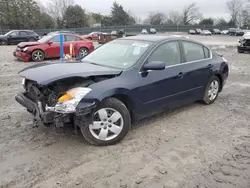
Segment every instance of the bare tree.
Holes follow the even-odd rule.
[[[197,7],[196,3],[191,3],[191,4],[185,7],[184,6],[183,13],[183,21],[184,25],[187,25],[200,19],[202,15],[201,14],[199,11],[199,7]]]
[[[70,5],[74,5],[74,0],[50,0],[50,2],[48,4],[48,11],[50,14],[55,20],[58,26],[58,27],[62,27],[64,23],[63,18],[64,15],[67,9]]]
[[[177,25],[181,23],[183,18],[182,17],[180,13],[175,11],[171,12],[170,12],[168,16],[168,23],[171,24],[177,24]]]
[[[229,13],[230,11],[231,20],[235,25],[240,23],[240,19],[241,15],[240,15],[242,11],[242,8],[243,4],[242,0],[230,0],[227,2],[227,6]]]
[[[144,21],[145,24],[158,25],[164,24],[166,20],[166,15],[165,17],[164,13],[158,12],[156,13],[150,13],[149,15]]]

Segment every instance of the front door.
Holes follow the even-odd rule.
[[[147,116],[155,113],[164,109],[173,107],[180,103],[178,102],[183,99],[179,98],[185,90],[184,82],[185,78],[185,73],[184,75],[185,68],[182,64],[183,59],[182,58],[180,49],[180,45],[178,41],[170,41],[172,42],[167,42],[161,45],[153,51],[153,52],[149,57],[146,62],[155,61],[165,62],[166,66],[165,70],[155,71],[140,72],[138,75],[139,84],[140,82],[142,86],[135,89],[134,93],[139,93],[136,98],[137,98],[137,109],[135,109],[136,113],[142,116]]]
[[[8,37],[8,42],[11,44],[18,44],[20,40],[19,31],[15,31],[11,32],[7,37]]]
[[[58,35],[54,36],[50,41],[53,43],[49,43],[45,53],[46,53],[46,57],[51,58],[55,58],[60,57],[60,35]]]

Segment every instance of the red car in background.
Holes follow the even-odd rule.
[[[99,36],[103,34],[106,34],[102,32],[93,32],[87,35],[84,35],[83,38],[90,40],[98,40]]]
[[[59,58],[60,56],[60,33],[56,34],[45,36],[36,42],[23,42],[19,43],[16,49],[13,54],[16,58],[23,61],[27,61],[32,60],[37,62],[42,61],[47,58]],[[94,50],[94,45],[92,41],[86,40],[81,37],[81,36],[75,34],[65,33],[63,34],[64,40],[64,54],[69,54],[70,52],[70,46],[72,43],[73,47],[73,56],[76,57],[83,57]]]

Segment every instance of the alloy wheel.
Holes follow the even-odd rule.
[[[32,58],[34,61],[42,61],[44,59],[44,55],[43,52],[39,51],[35,51],[34,53],[33,51]]]
[[[91,134],[97,139],[103,141],[107,141],[115,139],[121,133],[123,129],[124,124],[124,120],[121,114],[117,110],[110,108],[102,108],[95,112],[93,118],[93,123],[89,125],[89,129]]]
[[[79,51],[79,53],[80,57],[84,57],[88,54],[88,50],[85,48],[81,48]]]
[[[217,97],[219,90],[219,84],[217,80],[213,80],[210,85],[209,88],[208,93],[208,97],[210,101],[212,101]]]

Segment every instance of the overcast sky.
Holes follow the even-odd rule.
[[[183,7],[185,5],[189,4],[193,2],[196,2],[204,16],[205,17],[224,17],[228,20],[228,14],[227,10],[226,5],[227,0],[174,0],[176,1],[170,0],[147,0],[149,1],[143,0],[115,0],[119,3],[123,5],[125,10],[129,10],[133,12],[133,14],[142,18],[143,20],[149,13],[150,12],[155,12],[159,11],[162,12],[167,13],[173,10],[180,11]],[[75,0],[76,3],[82,5],[82,7],[91,12],[97,12],[107,15],[110,13],[110,7],[111,7],[114,0],[88,0],[90,1],[84,0]]]

